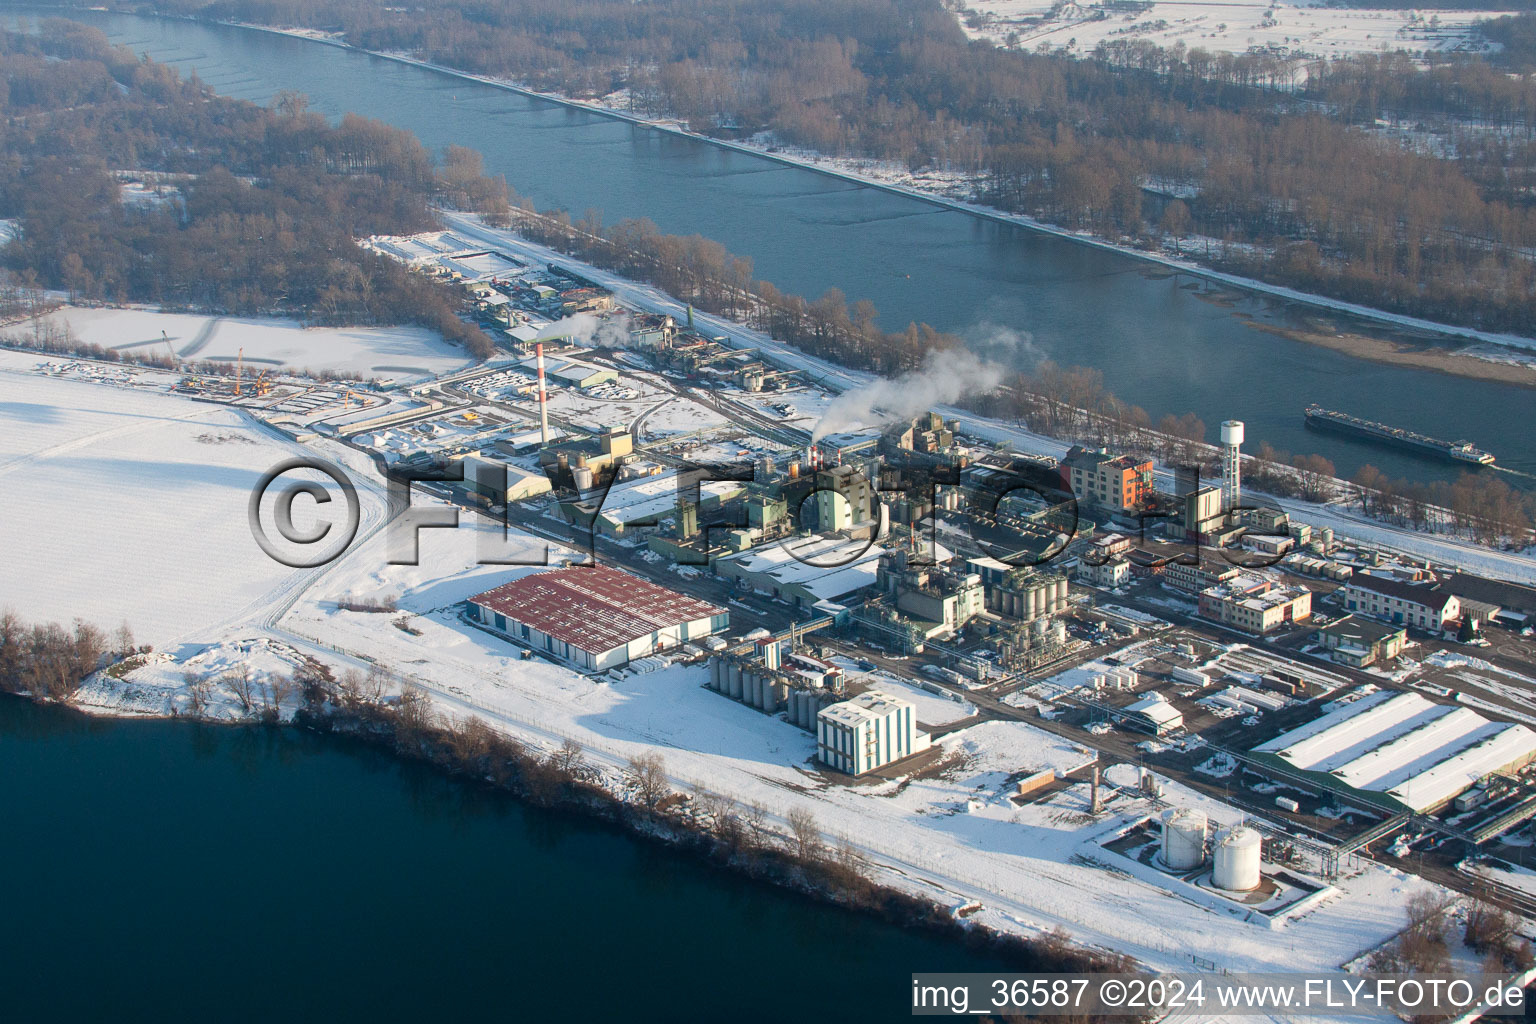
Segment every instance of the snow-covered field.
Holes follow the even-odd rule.
[[[1108,12],[1095,5],[1047,0],[969,0],[959,18],[969,35],[1032,50],[1042,45],[1086,55],[1102,41],[1144,39],[1166,48],[1182,42],[1187,48],[1234,53],[1262,50],[1295,58],[1335,57],[1384,50],[1414,54],[1481,51],[1484,45],[1470,30],[1477,21],[1513,12],[1330,7],[1319,3],[1282,3],[1269,0],[1156,0],[1138,12]]]
[[[193,361],[213,360],[235,362],[242,349],[249,373],[282,367],[335,373],[351,377],[413,379],[450,372],[471,362],[463,350],[424,328],[305,327],[293,320],[224,318],[132,308],[63,308],[48,317],[56,324],[67,324],[80,341],[146,356],[167,356],[166,337],[181,359]]]
[[[0,605],[14,608],[24,619],[68,622],[77,617],[110,629],[127,620],[140,641],[160,646],[217,631],[221,624],[247,621],[300,585],[308,575],[271,561],[255,544],[247,521],[247,505],[253,487],[271,466],[306,450],[259,427],[237,410],[157,393],[39,376],[29,371],[37,357],[0,352],[0,521],[5,524],[7,565],[0,587]],[[364,492],[364,527],[382,513]],[[296,525],[304,527],[302,502],[295,504]]]

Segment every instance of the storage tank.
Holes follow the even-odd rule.
[[[727,663],[727,674],[726,681],[728,694],[732,699],[741,700],[743,688],[741,668],[739,663],[733,660]]]
[[[1207,817],[1202,811],[1189,809],[1170,810],[1164,815],[1162,823],[1162,858],[1167,867],[1177,871],[1191,870],[1205,861],[1205,843],[1207,832]]]
[[[721,683],[723,668],[723,663],[721,658],[712,658],[710,662],[710,680],[709,685],[712,690],[720,691],[721,687]]]
[[[1057,621],[1052,625],[1052,637],[1057,644],[1065,643],[1067,636],[1067,630],[1065,622]]]
[[[1259,832],[1246,826],[1239,826],[1222,834],[1215,844],[1213,880],[1218,887],[1228,891],[1245,892],[1255,889],[1260,884],[1261,874],[1260,870],[1262,841]]]
[[[593,469],[583,464],[575,467],[572,471],[574,485],[578,491],[584,493],[593,489],[594,481]]]

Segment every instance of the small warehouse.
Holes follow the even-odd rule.
[[[730,622],[727,610],[667,589],[611,567],[595,565],[535,572],[470,598],[468,603],[480,623],[494,632],[592,671],[611,669],[657,652],[724,631]]]

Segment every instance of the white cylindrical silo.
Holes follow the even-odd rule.
[[[1205,843],[1208,823],[1206,815],[1202,811],[1187,809],[1167,811],[1162,820],[1162,858],[1166,866],[1173,870],[1184,871],[1199,867],[1205,861]]]
[[[1229,891],[1246,892],[1257,888],[1261,879],[1260,867],[1262,839],[1258,832],[1246,826],[1239,826],[1222,834],[1215,844],[1213,880],[1218,887]]]

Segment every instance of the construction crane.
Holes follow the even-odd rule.
[[[242,393],[243,361],[243,346],[238,350],[237,357],[237,370],[234,391],[235,397],[240,397]]]
[[[180,359],[166,331],[162,330],[162,338],[170,355],[172,369],[177,368],[180,364]]]
[[[271,384],[268,378],[269,370],[263,369],[254,380],[253,385],[253,391],[258,396],[265,396],[271,391]]]

